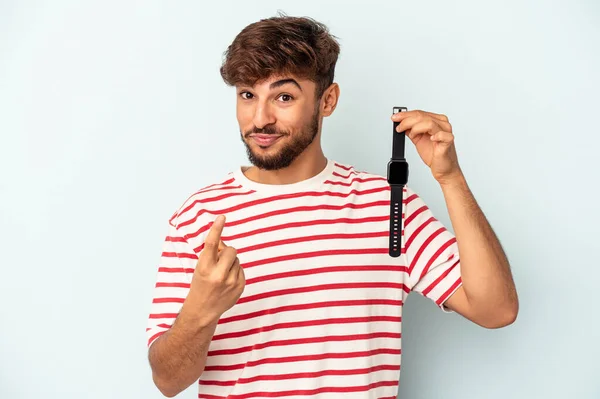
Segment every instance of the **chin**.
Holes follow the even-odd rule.
[[[276,142],[268,146],[262,146],[251,140],[252,141],[249,145],[253,152],[262,154],[267,153],[274,154],[278,152],[280,147],[281,147],[281,139]]]

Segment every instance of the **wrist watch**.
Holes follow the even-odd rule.
[[[398,257],[401,253],[402,223],[403,201],[403,191],[408,179],[409,171],[408,164],[405,158],[405,133],[395,131],[400,122],[393,122],[393,135],[392,156],[388,164],[387,171],[387,180],[391,190],[390,211],[389,238],[389,255],[392,257]],[[407,107],[393,107],[393,113],[407,111]]]

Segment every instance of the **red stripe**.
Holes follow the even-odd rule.
[[[338,211],[346,208],[359,209],[381,206],[389,207],[389,201],[376,201],[374,202],[359,204],[350,203],[339,205],[328,205],[306,206],[301,206],[277,210],[261,214],[256,215],[243,219],[227,222],[224,227],[228,227],[237,226],[257,220],[259,220],[274,216],[286,215],[287,214],[299,212],[307,212],[329,210]],[[193,238],[209,230],[212,225],[212,222],[203,226],[197,231],[194,233],[184,235],[187,238]]]
[[[401,355],[401,349],[387,348],[379,348],[366,351],[347,352],[337,353],[324,353],[309,355],[288,356],[284,357],[263,358],[238,364],[226,365],[220,365],[206,366],[204,370],[207,371],[223,371],[236,370],[253,367],[266,364],[281,363],[288,363],[304,361],[314,361],[326,359],[348,359],[362,357],[374,356],[380,354],[384,354]]]
[[[401,339],[401,333],[380,332],[380,333],[359,334],[355,334],[343,336],[330,336],[282,340],[272,341],[259,344],[255,344],[238,348],[209,351],[208,356],[230,355],[243,353],[270,347],[283,346],[288,346],[313,343],[334,342],[342,342],[374,339],[381,338]]]
[[[205,192],[214,187],[221,185],[226,185],[232,183],[234,180],[233,176],[227,180],[221,183],[218,183],[212,184],[201,189],[196,192],[188,197],[183,203],[183,204],[187,203],[190,199],[199,194],[201,194]],[[173,219],[180,215],[179,210],[172,215],[168,223],[172,223]]]
[[[411,236],[406,242],[405,246],[407,250],[410,246],[410,245],[414,240],[421,232],[421,231],[431,223],[435,221],[437,221],[435,217],[431,217],[426,221],[419,226],[412,234]]]
[[[408,289],[403,283],[383,282],[351,282],[349,283],[338,283],[326,284],[303,287],[298,287],[265,292],[240,298],[237,302],[237,304],[245,303],[277,296],[312,292],[319,291],[341,289],[381,288],[390,288],[401,289],[408,293]]]
[[[232,183],[235,179],[232,177],[220,183],[217,183],[206,186],[202,188],[193,194],[189,197],[188,196],[188,200],[194,196],[205,192],[210,189],[214,187],[227,185]]]
[[[154,298],[152,302],[153,303],[157,304],[160,303],[184,303],[185,299],[186,298],[170,298],[166,297],[168,298]]]
[[[181,211],[178,216],[181,217],[190,210],[197,204],[203,204],[212,202],[216,202],[227,199],[232,197],[249,195],[254,193],[254,191],[247,191],[245,192],[235,192],[227,193],[222,195],[200,199],[195,200]],[[189,223],[186,222],[178,224],[180,226],[184,226]]]
[[[328,191],[311,191],[294,194],[286,194],[258,199],[246,202],[224,209],[211,211],[212,214],[220,214],[229,213],[254,206],[292,198],[313,197],[334,197],[347,198],[351,196],[359,196],[371,194],[389,190],[389,186],[385,186],[364,190],[351,190],[348,192],[341,193]],[[179,224],[180,227],[192,224],[203,214],[209,212],[205,209],[201,209],[193,218]],[[234,194],[230,194],[227,196],[223,196],[205,199],[201,201],[202,203],[218,201],[231,196]],[[194,203],[187,207],[181,214],[190,209],[199,201],[194,201]],[[318,209],[324,209],[321,205]],[[235,193],[235,195],[242,195],[239,193]],[[246,195],[251,193],[242,193]]]
[[[219,320],[218,324],[224,324],[243,320],[247,320],[266,315],[271,315],[291,311],[315,309],[319,308],[338,307],[356,306],[375,305],[388,305],[401,307],[403,303],[401,300],[373,299],[366,299],[362,300],[352,300],[330,301],[281,306],[275,308],[263,309],[258,311],[222,318]]]
[[[409,204],[414,200],[418,198],[417,194],[412,194],[412,195],[404,199],[403,203],[405,204]]]
[[[348,179],[353,175],[358,175],[358,173],[354,171],[350,172],[349,174],[345,176],[339,173],[334,171],[332,174],[334,176],[339,177],[344,179]]]
[[[202,194],[215,191],[231,189],[238,189],[243,188],[242,185],[223,185],[220,187],[212,187],[203,189],[203,190],[196,193],[194,195]],[[230,182],[226,184],[232,183],[234,179],[233,178],[227,181]]]
[[[284,374],[266,375],[262,375],[246,378],[241,378],[237,380],[226,381],[204,380],[199,380],[199,385],[211,386],[233,386],[237,384],[246,384],[259,381],[278,381],[291,379],[310,378],[316,378],[326,376],[338,376],[359,375],[363,375],[385,370],[392,371],[400,371],[400,365],[378,365],[367,368],[340,370],[324,370],[316,372],[311,372]]]
[[[422,271],[421,276],[421,278],[423,278],[429,270],[431,266],[440,255],[450,246],[456,242],[456,239],[457,238],[453,237],[449,240],[436,251],[429,260],[426,265]]]
[[[197,260],[198,258],[199,257],[195,254],[184,253],[168,252],[163,252],[162,255],[162,257],[169,257],[184,258]]]
[[[174,319],[179,315],[176,313],[161,313],[159,314],[150,314],[149,317],[151,319]]]
[[[405,221],[405,227],[411,223],[417,216],[424,212],[428,211],[428,207],[426,206],[422,206],[410,214],[411,215],[407,217]]]
[[[195,269],[191,268],[169,267],[168,267],[159,267],[157,272],[166,273],[182,273],[193,274]]]
[[[155,286],[157,288],[185,288],[189,289],[190,287],[190,283],[180,283],[176,282],[170,283],[161,282],[157,282]]]
[[[185,243],[187,242],[185,238],[181,237],[173,236],[167,236],[165,239],[165,241],[170,242],[181,242]]]
[[[241,247],[237,249],[237,254],[254,251],[267,248],[299,243],[310,241],[349,239],[362,239],[383,237],[387,237],[389,233],[387,230],[382,232],[356,233],[351,234],[345,233],[328,234],[296,237],[276,241],[264,242],[246,247]],[[200,252],[204,249],[204,243],[194,250]]]
[[[315,389],[305,390],[296,390],[273,392],[255,392],[244,394],[227,396],[227,399],[244,399],[256,397],[282,397],[300,395],[309,396],[329,392],[343,392],[347,393],[352,392],[361,392],[371,390],[371,389],[386,386],[397,386],[399,381],[395,380],[393,381],[379,381],[363,386],[341,387],[323,387]],[[198,398],[203,399],[225,399],[218,396],[202,394],[198,394]]]
[[[439,235],[443,232],[446,231],[445,227],[441,227],[433,233],[426,239],[417,252],[411,262],[411,264],[409,268],[409,273],[413,273],[412,272],[418,261],[420,257],[430,243]]]
[[[462,282],[462,280],[460,276],[455,283],[435,302],[440,306],[447,298]]]
[[[350,170],[354,169],[354,167],[350,165],[343,165],[336,162],[334,162],[334,165],[337,167],[342,169],[346,171],[350,171]]]
[[[311,220],[274,225],[259,229],[252,230],[238,234],[229,236],[222,235],[222,240],[225,242],[229,240],[235,240],[260,234],[291,228],[306,227],[336,224],[360,224],[374,222],[379,222],[389,220],[389,213],[388,215],[360,218],[349,218],[325,219]],[[227,224],[225,225],[229,227],[231,225]]]
[[[389,250],[386,246],[382,248],[347,249],[326,250],[291,254],[268,258],[242,264],[245,269],[261,265],[262,265],[285,261],[324,256],[354,255],[388,254]]]
[[[330,180],[326,180],[323,184],[337,185],[342,186],[350,187],[352,185],[357,182],[361,183],[365,183],[373,181],[382,181],[386,182],[386,179],[381,177],[361,178],[358,177],[351,179],[350,182],[334,181]]]
[[[218,183],[210,185],[207,186],[198,191],[197,193],[201,193],[205,191],[204,190],[221,185],[226,185],[231,183],[236,180],[234,179],[236,178],[232,177],[221,183]]]
[[[213,335],[213,341],[240,337],[281,329],[314,326],[321,326],[331,324],[369,323],[377,322],[379,321],[401,323],[401,317],[389,316],[369,316],[365,317],[332,318],[326,319],[279,323],[267,326],[263,326],[247,330]]]
[[[425,295],[429,294],[441,281],[445,279],[459,262],[459,260],[458,260],[440,276],[434,281],[424,290],[423,290],[422,294]]]
[[[381,265],[360,265],[356,266],[334,266],[301,270],[295,270],[287,272],[277,273],[269,275],[265,275],[252,278],[246,280],[246,285],[277,279],[301,276],[335,272],[373,271],[386,271],[406,273],[409,269],[405,266]]]

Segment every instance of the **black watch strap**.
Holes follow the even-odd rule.
[[[389,233],[389,255],[392,257],[397,257],[401,255],[403,207],[403,197],[404,185],[391,185],[390,217]]]
[[[390,184],[391,193],[390,198],[390,211],[389,234],[389,255],[392,257],[399,257],[402,251],[403,205],[403,199],[404,185],[400,184]],[[394,121],[393,127],[392,156],[390,160],[405,161],[405,132],[398,133],[396,129],[399,123]],[[407,107],[394,107],[393,113],[407,111]]]
[[[399,124],[398,122],[393,122],[393,129],[392,152],[392,160],[405,160],[405,133],[403,132],[400,133],[396,132],[396,129]]]

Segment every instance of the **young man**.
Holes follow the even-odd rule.
[[[431,299],[446,312],[454,311],[485,328],[498,328],[514,322],[519,305],[509,265],[500,245],[468,187],[457,160],[451,125],[446,116],[422,111],[408,111],[392,116],[413,144],[443,190],[455,236],[442,225],[412,188],[405,188],[402,208],[401,257],[389,256],[390,188],[387,179],[326,158],[320,144],[322,120],[334,112],[340,93],[333,75],[340,47],[325,26],[310,19],[280,16],[251,24],[240,33],[228,49],[221,71],[226,83],[236,87],[238,124],[252,167],[238,167],[221,180],[194,193],[170,218],[170,232],[165,241],[148,328],[149,359],[155,384],[165,396],[174,396],[195,382],[199,382],[199,398],[244,398],[267,397],[306,398],[396,398],[400,371],[402,305],[412,290]]]

